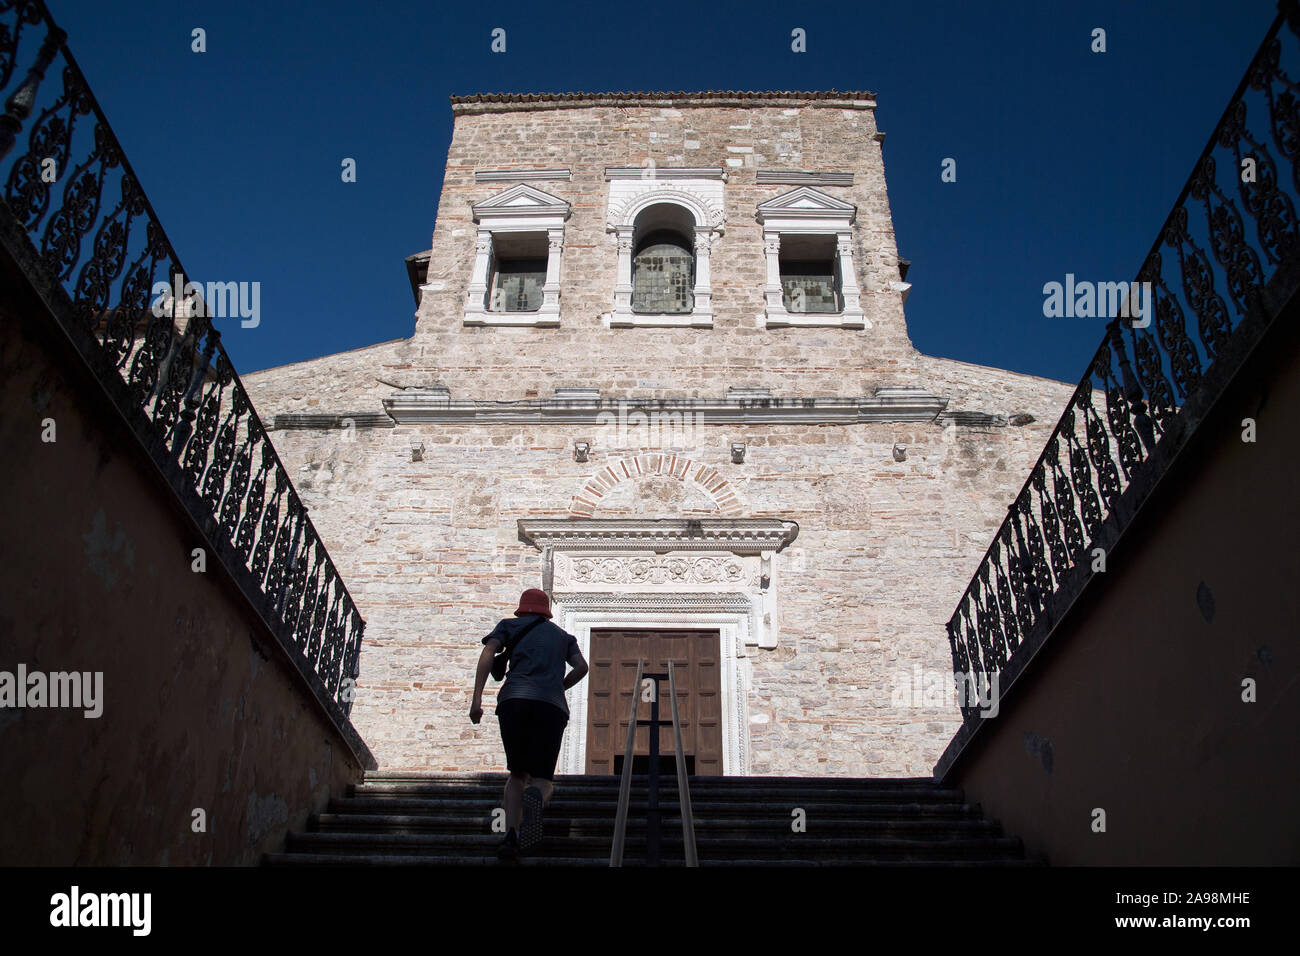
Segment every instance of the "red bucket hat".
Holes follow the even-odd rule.
[[[549,599],[545,592],[539,589],[527,589],[522,593],[519,606],[515,612],[516,617],[528,614],[540,614],[549,619],[552,615]]]

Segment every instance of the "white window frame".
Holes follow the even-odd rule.
[[[708,179],[658,179],[648,177],[633,179],[616,179],[611,182],[606,228],[616,236],[618,257],[613,311],[604,316],[610,328],[638,327],[685,327],[712,328],[714,317],[711,301],[711,251],[724,230],[723,182],[720,177]],[[641,211],[658,204],[678,205],[689,213],[694,223],[692,242],[695,259],[695,276],[692,311],[688,313],[636,313],[632,307],[632,271],[635,222]]]
[[[464,326],[503,326],[558,327],[560,323],[560,301],[564,224],[571,212],[571,204],[534,187],[521,183],[507,189],[473,206],[473,218],[478,225],[473,268],[465,301]],[[546,233],[548,246],[546,278],[542,290],[543,300],[539,310],[531,312],[509,312],[488,310],[486,301],[496,236],[504,233]]]
[[[802,186],[761,203],[756,208],[757,218],[763,229],[764,252],[766,261],[765,312],[761,318],[767,327],[831,327],[853,329],[872,328],[861,306],[861,289],[858,284],[853,252],[853,227],[856,216],[856,206],[807,186]],[[839,313],[790,313],[784,306],[779,257],[782,235],[829,235],[835,237],[842,309]]]

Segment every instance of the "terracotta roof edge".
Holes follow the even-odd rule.
[[[463,96],[454,95],[450,97],[452,107],[496,106],[571,105],[605,102],[626,103],[630,102],[665,103],[717,100],[746,101],[787,101],[830,102],[874,107],[876,95],[868,91],[706,91],[654,91],[539,93],[480,93]]]

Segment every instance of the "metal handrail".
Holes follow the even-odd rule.
[[[289,476],[205,308],[180,318],[176,298],[159,315],[150,304],[156,284],[184,289],[189,277],[107,118],[43,0],[0,0],[0,219],[6,249],[32,281],[60,291],[67,301],[49,304],[56,321],[154,457],[177,494],[193,509],[219,559],[263,601],[260,611],[310,682],[318,680],[323,703],[351,715],[365,622]],[[46,162],[55,161],[56,179],[47,183],[43,174]]]
[[[1131,288],[1147,288],[1145,322],[1131,322],[1123,309],[1111,321],[1061,417],[979,563],[947,625],[964,723],[977,725],[986,712],[965,690],[991,689],[990,675],[1002,675],[1000,693],[1007,693],[1006,674],[1019,675],[1059,620],[1061,602],[1077,596],[1101,536],[1123,532],[1186,438],[1185,408],[1215,400],[1230,372],[1273,318],[1263,294],[1280,275],[1285,283],[1300,264],[1300,148],[1294,136],[1295,92],[1300,86],[1300,3],[1282,0],[1274,20],[1156,236]],[[1257,172],[1252,180],[1239,175],[1247,159]]]
[[[631,785],[632,756],[634,747],[638,704],[644,660],[638,660],[636,678],[633,687],[624,760],[622,771],[618,804],[616,813],[614,834],[609,865],[613,867],[622,867],[623,860]]]
[[[683,751],[681,727],[679,718],[674,666],[670,660],[668,667],[672,716],[674,731],[678,789],[686,867],[699,867],[696,847],[693,814]]]

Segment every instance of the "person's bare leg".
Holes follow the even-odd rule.
[[[507,828],[518,830],[521,824],[523,811],[522,802],[524,790],[526,786],[527,775],[512,772],[506,784],[504,798]]]

